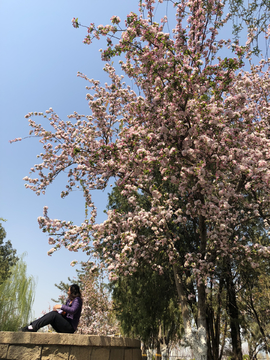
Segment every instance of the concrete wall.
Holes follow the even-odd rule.
[[[6,332],[0,332],[0,360],[4,359],[33,360],[142,360],[140,346],[140,341],[132,339],[115,337],[72,334],[42,333]]]

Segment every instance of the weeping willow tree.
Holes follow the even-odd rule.
[[[3,282],[3,283],[0,287],[0,331],[17,331],[19,328],[27,323],[31,314],[32,306],[34,299],[35,282],[33,276],[27,276],[27,266],[22,257],[12,268],[11,276]]]

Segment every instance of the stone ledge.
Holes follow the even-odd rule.
[[[36,344],[45,345],[49,344],[54,345],[65,345],[82,346],[115,347],[136,348],[140,348],[140,341],[135,339],[117,337],[92,335],[72,334],[48,333],[8,332],[0,332],[0,344]]]
[[[49,360],[53,359],[58,360],[141,360],[140,341],[134,339],[104,336],[72,334],[46,333],[0,332],[0,360],[5,359],[14,360],[12,359],[25,360]]]

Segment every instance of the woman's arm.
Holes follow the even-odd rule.
[[[71,306],[67,305],[60,305],[61,310],[65,311],[67,313],[71,314],[75,314],[81,307],[82,303],[80,298],[78,297],[72,301],[72,302]]]

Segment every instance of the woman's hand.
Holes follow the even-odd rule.
[[[61,306],[61,304],[56,304],[55,306],[54,304],[53,311],[57,311],[57,310],[61,309],[62,304]]]

